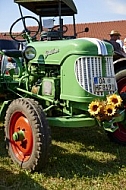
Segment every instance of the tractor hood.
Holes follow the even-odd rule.
[[[113,49],[111,44],[106,42],[104,42],[98,39],[92,38],[78,38],[80,39],[64,40],[51,41],[33,42],[30,43],[26,46],[33,46],[36,50],[36,57],[31,62],[42,64],[50,64],[59,65],[68,57],[72,55],[87,56],[112,56],[113,54]]]
[[[73,1],[74,0],[14,0],[14,2],[19,4],[20,5],[36,14],[41,16],[44,17],[55,16],[59,16],[59,6],[61,2],[61,8],[60,6],[61,12],[61,16],[71,16],[75,14],[77,14],[77,10],[75,5]]]

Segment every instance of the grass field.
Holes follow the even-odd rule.
[[[68,129],[64,128],[52,128],[52,145],[50,158],[49,162],[47,166],[44,170],[39,173],[31,173],[27,171],[21,169],[17,166],[13,164],[7,153],[5,149],[4,135],[2,126],[0,129],[0,190],[126,190],[126,147],[120,146],[111,142],[102,128],[98,127],[90,128]]]

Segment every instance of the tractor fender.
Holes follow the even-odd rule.
[[[124,69],[126,69],[126,58],[121,58],[113,62],[114,66],[115,74],[121,69],[119,68]]]

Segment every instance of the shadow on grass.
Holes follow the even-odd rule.
[[[126,161],[125,157],[126,153],[126,148],[117,144],[110,142],[106,134],[102,129],[98,127],[88,129],[86,128],[75,129],[59,128],[52,128],[52,138],[55,142],[56,143],[52,145],[52,151],[50,161],[48,165],[48,167],[45,171],[46,175],[49,176],[55,177],[58,175],[68,179],[72,178],[76,175],[79,177],[98,177],[98,176],[102,177],[107,174],[118,174],[121,169],[122,168],[126,166]],[[69,147],[69,143],[74,143],[73,146],[77,143],[81,143],[81,146],[77,153],[69,153],[69,151],[63,147],[57,144],[60,142],[61,143],[67,143]]]
[[[50,159],[47,167],[41,171],[47,177],[63,177],[66,179],[71,179],[75,176],[80,177],[103,177],[108,174],[118,174],[123,167],[126,168],[126,161],[125,157],[126,153],[126,148],[111,142],[110,141],[107,136],[103,129],[99,127],[94,127],[92,128],[78,128],[73,129],[65,128],[52,128],[52,139],[53,143],[51,149]],[[26,187],[29,187],[29,190],[32,190],[31,186],[35,184],[36,186],[35,190],[43,189],[36,182],[29,177],[23,172],[15,175],[13,171],[13,174],[9,174],[13,176],[11,179],[18,178],[20,182],[20,178],[26,178],[25,182],[27,181]],[[8,156],[5,149],[4,138],[4,134],[1,128],[0,131],[0,144],[1,142],[0,151],[0,156],[6,157]],[[78,142],[80,146],[74,152],[69,152],[67,148],[70,144],[78,146]],[[9,172],[2,168],[0,172],[4,173]],[[66,142],[67,146],[63,146]],[[7,184],[1,184],[0,181],[0,185],[5,185]],[[11,190],[10,188],[6,190]],[[25,188],[25,183],[24,186]]]
[[[24,189],[29,190],[47,190],[41,186],[27,175],[26,176],[25,171],[21,171],[17,174],[14,174],[14,170],[13,172],[11,172],[8,170],[2,167],[0,167],[0,190],[26,190]]]

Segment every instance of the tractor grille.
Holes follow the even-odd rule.
[[[81,57],[76,61],[75,72],[77,80],[81,87],[88,92],[98,96],[104,96],[104,92],[108,90],[108,94],[112,94],[113,93],[117,90],[117,85],[114,76],[115,76],[114,71],[113,62],[113,58],[111,57],[107,57],[105,58],[106,62],[104,66],[104,69],[103,68],[102,69],[104,63],[102,63],[102,57]],[[99,81],[99,79],[104,80],[104,84],[99,84],[99,82],[96,82],[97,84],[96,86],[94,81]],[[108,81],[109,81],[109,83],[105,83]],[[103,71],[103,69],[104,70],[104,74]],[[111,77],[112,79],[112,80],[110,79]],[[104,79],[103,77],[104,75]],[[97,86],[97,89],[96,87]]]

